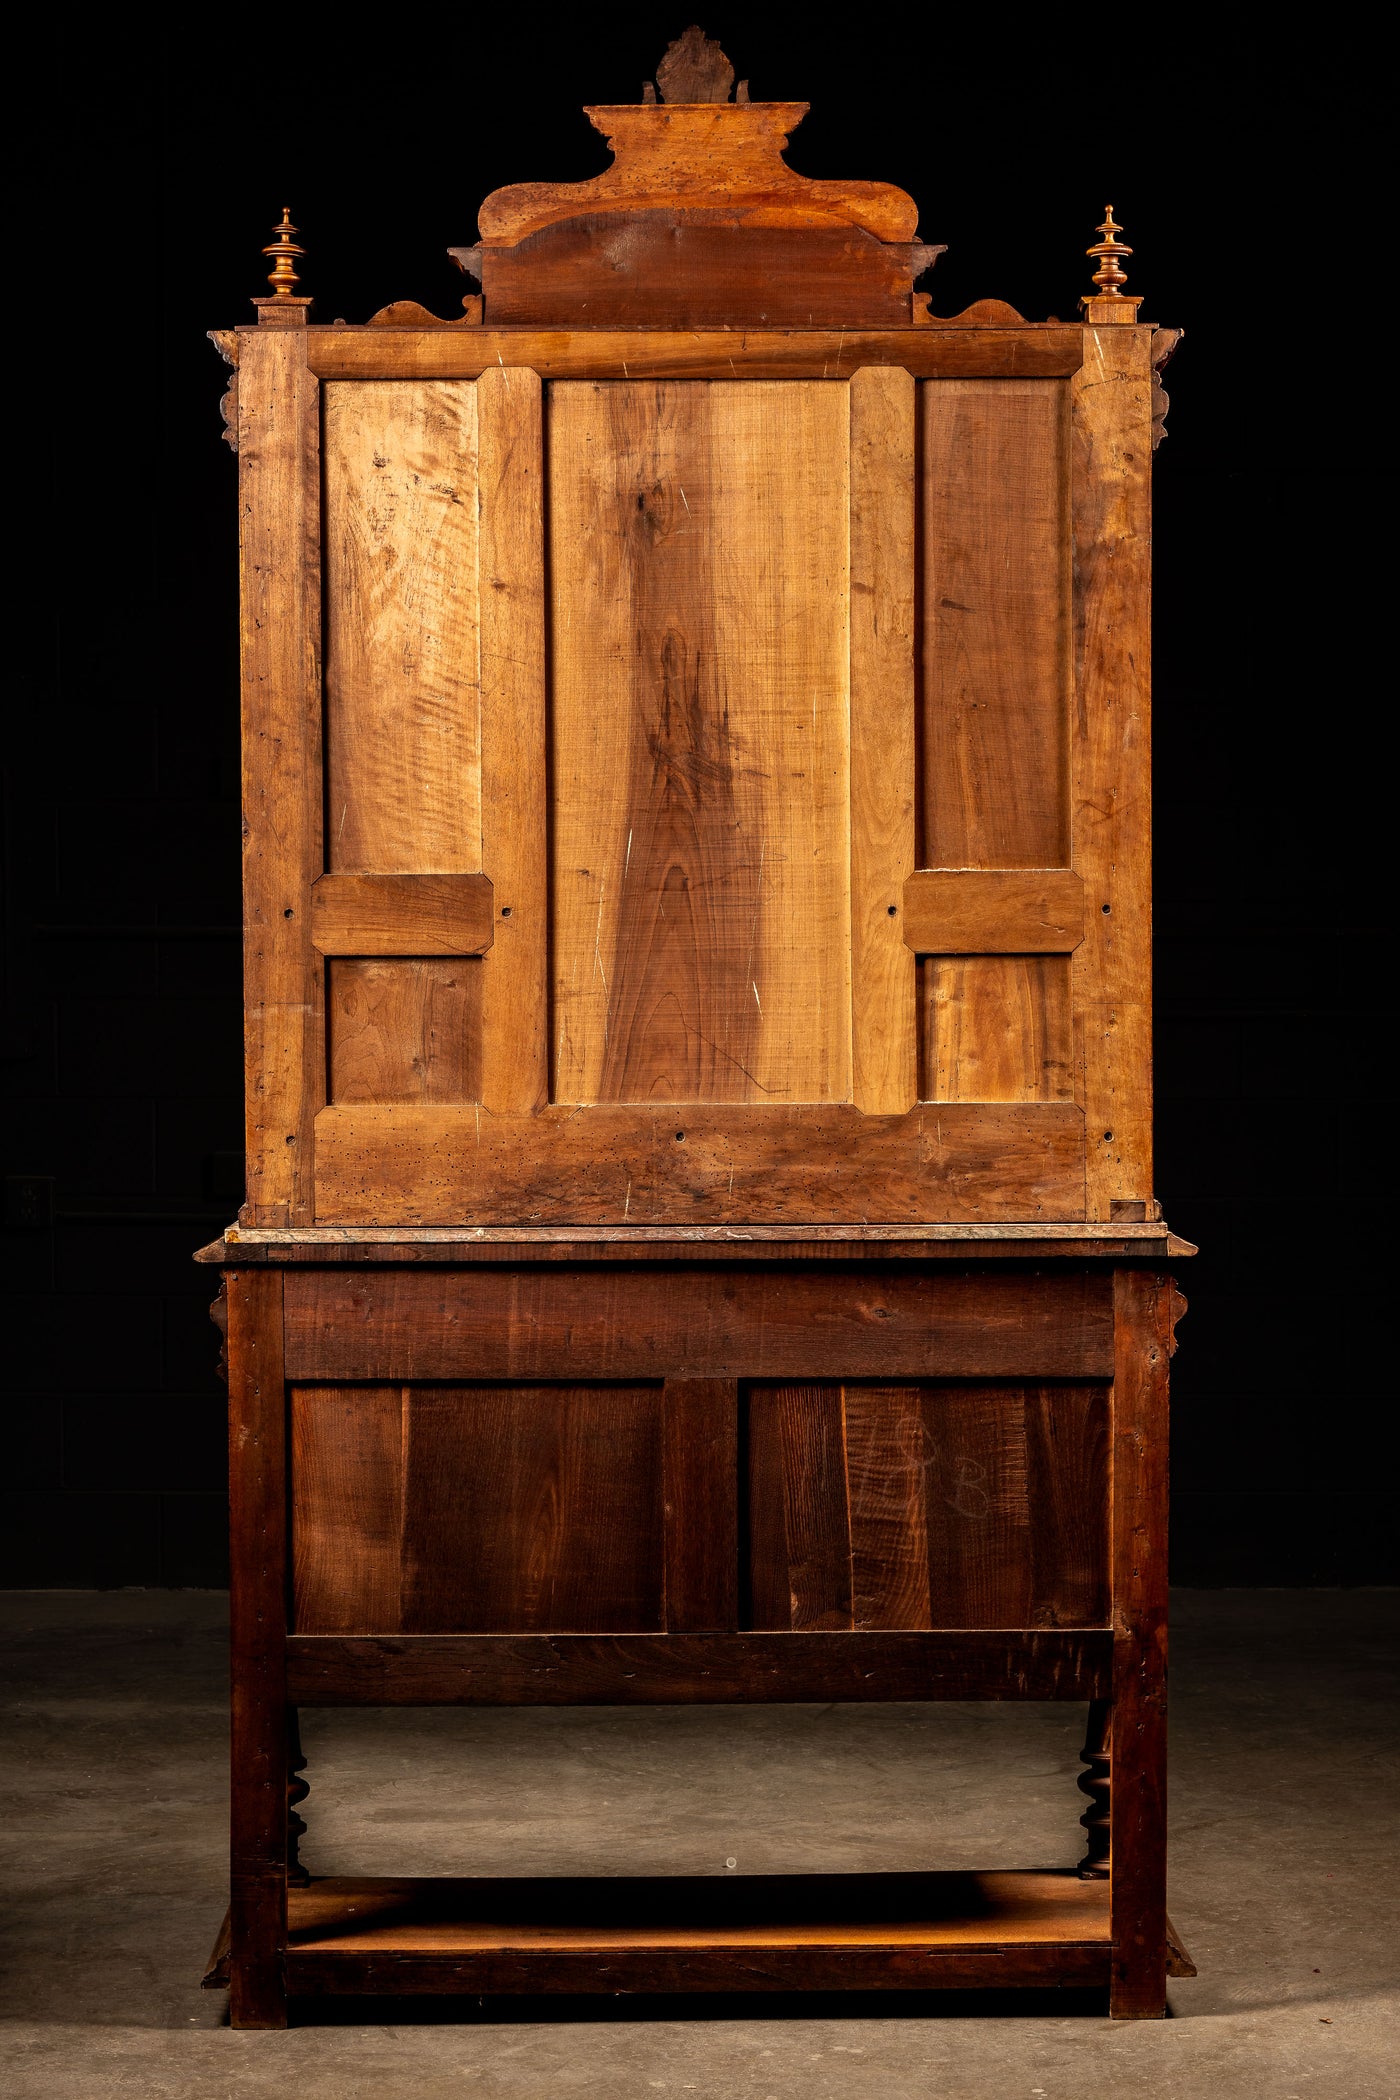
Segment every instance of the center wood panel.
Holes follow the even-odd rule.
[[[292,1499],[295,1626],[299,1633],[567,1632],[658,1631],[665,1623],[662,1388],[658,1386],[303,1386],[292,1391]]]
[[[849,723],[849,393],[844,383],[555,382],[547,420],[552,575],[554,1098],[563,1102],[828,1102],[850,1098]]]

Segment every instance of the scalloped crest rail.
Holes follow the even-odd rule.
[[[942,252],[890,184],[798,176],[782,155],[805,104],[755,102],[718,45],[689,29],[633,104],[589,109],[615,160],[589,182],[513,185],[484,201],[460,316],[397,299],[361,327],[315,319],[290,210],[274,230],[256,326],[213,332],[234,372],[224,411],[241,460],[249,1200],[221,1242],[233,1472],[233,1901],[218,1963],[238,2026],[278,2026],[297,1993],[1097,1985],[1120,2018],[1160,2015],[1167,1971],[1186,1972],[1163,1911],[1166,1377],[1179,1301],[1151,1172],[1148,651],[1150,457],[1166,402],[1154,378],[1180,333],[1141,325],[1110,208],[1078,322],[1030,322],[996,299],[941,321],[917,284]],[[1086,1861],[1051,1872],[559,1884],[318,1880],[314,1784],[294,1724],[299,1704],[1061,1698],[1088,1703]]]

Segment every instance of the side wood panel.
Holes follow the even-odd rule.
[[[1106,1631],[999,1630],[982,1634],[959,1630],[909,1633],[766,1633],[599,1638],[582,1636],[294,1637],[287,1642],[288,1697],[298,1704],[641,1704],[948,1699],[1085,1699],[1107,1696],[1112,1674],[1112,1636]]]
[[[553,1095],[560,1102],[824,1101],[849,1099],[848,736],[847,389],[810,383],[759,386],[719,382],[553,384],[548,397],[552,587]]]
[[[327,964],[327,1028],[331,1102],[341,1104],[408,1105],[476,1102],[481,1092],[481,969],[476,959],[339,957]]]
[[[664,1626],[665,1562],[662,1508],[662,1411],[660,1386],[520,1385],[509,1387],[301,1387],[293,1393],[292,1515],[297,1629],[304,1633],[650,1631]]]
[[[318,1219],[346,1224],[536,1224],[915,1223],[931,1218],[977,1221],[1073,1220],[1083,1215],[1083,1117],[1072,1103],[1034,1102],[1024,1105],[926,1107],[899,1118],[864,1117],[851,1106],[600,1106],[515,1117],[443,1108],[334,1107],[323,1111],[316,1122]],[[497,970],[504,947],[500,938],[481,968]]]
[[[925,956],[919,960],[920,1036],[920,1098],[932,1102],[1067,1102],[1073,1097],[1075,1071],[1069,959],[1059,954]]]
[[[1104,1388],[1084,1385],[887,1387],[826,1384],[754,1388],[748,1407],[750,1585],[755,1626],[793,1630],[1100,1625],[1107,1619],[1107,1397]]]
[[[481,868],[481,791],[479,742],[477,388],[465,381],[334,384],[325,393],[326,745],[327,866],[332,870],[384,873],[463,872]]]
[[[1112,1374],[1111,1278],[1090,1272],[940,1272],[930,1276],[873,1264],[858,1275],[825,1270],[593,1269],[578,1275],[554,1269],[482,1270],[288,1271],[285,1280],[287,1376],[300,1380],[769,1378],[944,1377],[1102,1378]]]
[[[312,1221],[312,1119],[325,1097],[325,1054],[320,1019],[323,970],[312,944],[306,893],[323,864],[321,779],[319,389],[307,369],[305,331],[267,329],[243,337],[239,375],[242,746],[247,1222],[266,1225],[303,1225]]]
[[[312,939],[322,955],[379,957],[449,955],[454,957],[481,954],[493,943],[493,884],[482,874],[423,873],[414,875],[326,874],[311,885]]]

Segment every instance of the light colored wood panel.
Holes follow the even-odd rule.
[[[976,956],[1071,952],[1083,938],[1083,885],[1078,875],[1067,869],[995,871],[926,869],[914,873],[904,885],[904,941],[919,954]]]
[[[850,1521],[853,1625],[858,1629],[885,1630],[930,1627],[927,1491],[928,1450],[922,1387],[871,1387],[850,1385],[843,1389]]]
[[[917,1094],[917,1031],[914,966],[901,934],[906,884],[915,862],[915,383],[907,371],[866,368],[851,381],[851,657],[850,690],[851,788],[850,842],[853,1100],[866,1113],[903,1114]]]
[[[546,732],[542,388],[534,371],[498,367],[483,374],[477,390],[481,527],[482,865],[495,886],[496,941],[483,963],[483,1100],[498,1112],[530,1115],[546,1101],[548,1060],[548,845],[546,823]]]
[[[480,874],[423,874],[409,875],[323,875],[311,887],[312,939],[320,954],[338,956],[379,956],[476,955],[491,947],[493,936],[493,887],[488,877]]]
[[[844,387],[677,384],[568,384],[550,389],[550,457],[553,632],[554,1093],[559,1101],[823,1101],[849,1098],[847,395]]]
[[[923,537],[923,766],[920,862],[927,867],[1057,867],[1069,862],[1068,772],[1070,595],[1066,388],[1054,381],[996,380],[987,382],[934,381],[921,386]]]
[[[335,871],[466,871],[480,868],[480,769],[478,713],[476,388],[466,381],[409,381],[330,385],[325,400],[327,865]]]
[[[484,1224],[914,1223],[933,1218],[972,1220],[1069,1220],[1083,1215],[1083,1122],[1073,1103],[918,1107],[903,1118],[868,1119],[849,1107],[627,1107],[553,1108],[533,1118],[492,1116],[484,1109],[335,1107],[316,1119],[319,1219],[350,1224]]]
[[[1088,1148],[1088,1217],[1107,1220],[1116,1201],[1150,1200],[1152,1193],[1151,997],[1150,586],[1151,330],[1115,326],[1086,330],[1086,363],[1073,388],[1076,730],[1074,748],[1074,862],[1085,883],[1087,933],[1073,960],[1072,987]]]
[[[320,628],[320,519],[318,386],[307,370],[305,331],[267,329],[241,337],[239,403],[242,746],[247,1201],[248,1222],[277,1226],[311,1222],[311,1125],[325,1094],[320,962],[311,946],[306,894],[322,863]]]
[[[1068,1102],[1074,1094],[1074,1048],[1068,959],[1058,955],[928,957],[920,963],[921,1097],[932,1102]]]
[[[316,1634],[394,1632],[400,1628],[407,1392],[397,1386],[294,1388],[291,1406],[291,1516],[296,1631]]]
[[[905,368],[916,375],[974,378],[1068,375],[1080,369],[1085,331],[1077,325],[1051,328],[749,331],[744,330],[550,329],[314,329],[308,332],[312,370],[324,379],[474,379],[496,367],[528,366],[547,378],[648,378],[847,379],[861,367],[883,365]]]
[[[336,1104],[469,1103],[480,1100],[481,966],[473,959],[426,958],[340,958],[329,963],[327,975],[327,1018],[331,1101]]]

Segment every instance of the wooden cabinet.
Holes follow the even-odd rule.
[[[1151,1176],[1148,698],[1149,493],[1156,365],[1176,334],[1139,325],[1110,225],[1081,322],[1029,323],[999,302],[932,318],[913,201],[888,185],[798,178],[780,156],[803,106],[731,101],[724,57],[689,32],[658,71],[659,100],[590,112],[617,159],[588,184],[522,184],[486,199],[461,318],[396,304],[363,327],[314,325],[292,285],[288,228],[256,326],[227,333],[241,462],[249,1202],[223,1241],[234,1473],[234,2020],[277,2024],[289,1993],[1103,1982],[1122,2016],[1163,2010],[1166,1368],[1177,1301]],[[701,1883],[383,1884],[373,1896],[288,1871],[288,1772],[300,1704],[911,1698],[1088,1700],[1089,1863],[1082,1873]]]

